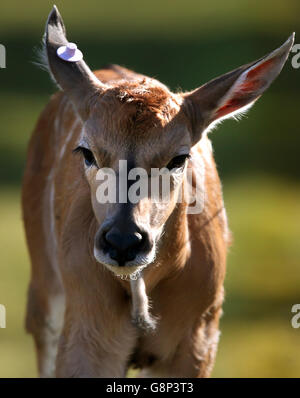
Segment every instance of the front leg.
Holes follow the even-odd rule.
[[[129,309],[123,308],[123,312],[118,308],[111,307],[111,313],[104,316],[103,309],[99,309],[99,305],[94,308],[90,307],[88,312],[84,315],[79,315],[74,307],[67,310],[65,318],[65,323],[59,344],[56,366],[56,377],[72,377],[76,378],[89,377],[95,378],[96,377],[126,377],[128,361],[136,343],[136,331],[131,322]]]
[[[66,307],[63,331],[60,338],[56,366],[56,377],[122,377],[126,375],[128,360],[137,342],[137,330],[131,321],[131,300],[124,288],[116,277],[96,262],[82,259],[80,263],[65,262],[62,271],[66,301]],[[85,264],[84,268],[81,264]]]
[[[193,327],[187,328],[186,332],[178,343],[173,353],[167,358],[163,359],[157,358],[150,367],[143,368],[137,377],[172,378],[184,377],[193,378],[205,378],[210,376],[214,364],[219,338],[219,332],[218,323],[221,310],[219,310],[213,318],[209,315],[205,315],[202,319],[195,323]]]

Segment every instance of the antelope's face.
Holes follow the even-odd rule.
[[[68,45],[64,24],[55,6],[46,23],[45,46],[49,69],[53,77],[69,98],[84,123],[83,133],[77,149],[83,154],[86,179],[89,183],[94,213],[99,225],[95,238],[94,254],[96,259],[118,274],[132,273],[153,261],[157,248],[157,243],[165,225],[175,208],[186,170],[186,160],[192,147],[200,140],[203,133],[210,125],[244,111],[252,105],[269,86],[280,72],[292,47],[294,39],[294,34],[279,48],[255,62],[242,66],[211,81],[190,93],[182,94],[173,94],[164,86],[157,81],[146,78],[135,78],[129,82],[106,84],[97,78],[82,59],[76,58],[61,57],[61,51]],[[163,168],[169,171],[170,179],[167,200],[164,193],[145,189],[156,178],[150,170]],[[105,200],[101,173],[104,169],[113,176],[107,184],[108,196]],[[142,191],[136,201],[134,181],[139,174],[144,183],[138,187]],[[69,50],[74,50],[74,46],[68,46]]]
[[[82,153],[86,179],[89,183],[94,213],[99,225],[94,244],[94,255],[97,260],[118,274],[129,274],[141,269],[153,261],[156,255],[158,241],[170,216],[179,200],[179,196],[182,192],[181,188],[185,173],[191,145],[191,135],[186,117],[181,107],[182,97],[170,93],[167,88],[150,79],[144,79],[131,83],[126,83],[108,89],[95,97],[90,105],[88,115],[77,150]]]

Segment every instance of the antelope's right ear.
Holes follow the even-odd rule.
[[[65,91],[83,119],[87,118],[87,110],[86,101],[98,91],[98,92],[105,89],[105,85],[100,82],[92,72],[86,63],[82,59],[78,61],[72,61],[72,62],[61,59],[57,54],[58,48],[68,45],[68,41],[66,37],[66,30],[61,16],[56,6],[54,6],[48,17],[45,30],[45,48],[49,70],[53,78],[59,87]]]
[[[225,118],[232,117],[247,110],[262,94],[279,74],[285,63],[294,41],[294,33],[289,38],[283,45],[264,57],[250,64],[245,65],[213,80],[193,91],[184,95],[184,104],[186,112],[192,124],[193,136],[193,143],[195,143],[201,138],[201,133],[214,123],[220,121]]]

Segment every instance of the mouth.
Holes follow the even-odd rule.
[[[108,253],[104,253],[95,246],[94,249],[94,256],[97,262],[101,263],[103,265],[111,271],[118,276],[132,276],[140,272],[151,263],[155,260],[155,246],[149,253],[145,254],[141,254],[137,255],[135,259],[131,261],[126,261],[121,265],[115,260],[110,257]]]

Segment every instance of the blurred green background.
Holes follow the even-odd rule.
[[[211,134],[217,163],[223,183],[225,200],[234,242],[229,254],[226,284],[226,298],[221,326],[222,334],[213,377],[300,377],[300,329],[291,328],[291,306],[300,302],[300,176],[299,157],[300,153],[299,104],[300,69],[293,69],[289,60],[278,79],[241,122],[227,121]],[[173,89],[192,89],[217,76],[245,63],[255,60],[277,47],[295,30],[298,43],[300,4],[298,0],[226,1],[175,0],[127,1],[88,0],[84,1],[55,1],[65,20],[69,39],[78,43],[91,67],[95,69],[106,63],[118,63],[161,80]],[[7,48],[7,69],[0,69],[0,182],[0,243],[1,247],[0,302],[7,307],[7,329],[0,329],[0,377],[33,377],[37,376],[32,339],[24,333],[23,325],[29,269],[29,261],[25,245],[20,208],[20,187],[29,137],[40,112],[55,89],[47,75],[31,63],[35,58],[34,47],[38,46],[47,16],[54,3],[47,1],[29,0],[25,2],[13,0],[0,3],[0,42]]]

